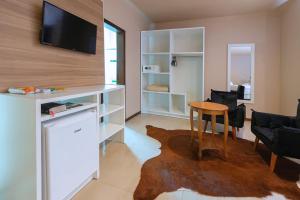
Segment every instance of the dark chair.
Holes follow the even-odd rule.
[[[256,137],[254,145],[255,150],[257,145],[260,139],[272,153],[271,157],[270,168],[272,172],[274,171],[278,155],[279,156],[284,156],[296,158],[300,159],[300,101],[299,99],[297,117],[292,117],[280,115],[252,111],[251,129],[252,133],[254,133]]]
[[[237,98],[243,100],[244,99],[245,87],[246,86],[238,85],[237,92]]]
[[[246,114],[246,108],[244,104],[238,105],[237,104],[237,93],[232,91],[233,92],[229,92],[221,91],[211,90],[211,99],[206,100],[208,101],[223,104],[228,106],[229,110],[228,112],[229,120],[229,126],[232,126],[232,136],[235,141],[236,137],[236,128],[240,128],[244,127],[244,123]],[[206,122],[205,121],[204,132],[205,132],[207,128],[208,121],[211,121],[211,116],[207,115],[204,115],[203,118]],[[216,123],[224,124],[224,117],[222,116],[217,116],[216,121],[218,122]]]

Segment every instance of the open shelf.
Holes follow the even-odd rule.
[[[150,73],[143,73],[142,80],[142,84],[143,90],[150,91],[146,88],[150,85],[154,85],[152,84],[159,85],[164,85],[169,87],[169,74],[165,73],[164,74]]]
[[[168,31],[163,30],[161,31],[146,31],[142,32],[142,53],[154,53],[169,52],[170,50],[170,32]]]
[[[169,110],[166,110],[165,107],[154,107],[150,109],[145,110],[147,111],[145,112],[152,113],[158,113],[169,114],[170,113]]]
[[[204,84],[203,75],[204,71],[203,64],[203,58],[201,57],[177,57],[177,66],[171,68],[171,91],[169,91],[173,94],[187,94],[189,98],[190,101],[203,101],[204,99]]]
[[[99,143],[101,143],[109,138],[120,131],[124,129],[124,125],[122,125],[114,123],[102,123],[101,125],[100,123],[99,130],[99,134],[100,136]]]
[[[176,94],[171,94],[171,112],[175,114],[184,115],[186,114],[186,95]]]
[[[204,29],[202,28],[195,28],[191,29],[178,29],[172,30],[171,35],[172,33],[172,52],[203,52],[204,48],[203,38],[204,34]]]
[[[116,90],[118,91],[112,91],[105,93],[100,94],[100,100],[101,104],[99,106],[100,112],[100,116],[103,116],[124,108],[124,91],[120,91]]]
[[[41,114],[41,121],[43,122],[45,121],[54,119],[62,117],[68,115],[72,114],[86,110],[93,108],[97,108],[97,103],[94,103],[91,102],[87,103],[82,103],[81,102],[82,106],[80,106],[73,108],[67,110],[59,113],[56,113],[54,116],[46,114]]]
[[[160,68],[160,72],[163,73],[169,72],[169,64],[170,66],[169,59],[169,54],[144,54],[142,57],[142,66],[149,65],[158,65]]]
[[[168,92],[161,92],[155,91],[143,90],[143,93],[149,93],[162,94],[171,94]]]
[[[167,72],[158,72],[160,73],[152,72],[141,72],[144,74],[152,74],[156,75],[154,74],[161,75],[168,75],[171,73]]]
[[[141,53],[144,55],[151,55],[155,56],[164,55],[165,56],[171,54],[168,52],[153,52],[151,53]]]
[[[100,101],[99,110],[99,143],[101,143],[108,139],[117,133],[118,133],[124,129],[125,115],[125,90],[112,90],[114,91],[105,92],[100,94],[99,97]]]
[[[100,112],[99,117],[102,117],[113,113],[118,111],[125,108],[124,107],[124,106],[119,105],[107,104],[101,104],[99,108]]]
[[[205,44],[205,27],[194,27],[189,28],[144,31],[141,35],[141,92],[141,111],[145,113],[187,118],[189,108],[187,103],[191,101],[204,101],[204,66]],[[150,70],[143,70],[144,66],[148,66],[151,70],[152,64],[155,72],[151,72]],[[168,92],[166,88],[160,89],[159,86],[168,86]],[[173,57],[177,58],[175,66],[171,65],[174,64]],[[160,66],[158,71],[156,66]],[[149,87],[150,86],[155,86],[159,87]]]
[[[171,96],[167,93],[161,93],[145,92],[143,95],[143,111],[148,112],[165,112],[163,113],[169,112],[169,96]]]
[[[116,111],[108,115],[103,116],[99,118],[99,143],[100,143],[106,140],[115,134],[124,129],[124,118],[125,116],[124,109],[122,109],[117,111]]]
[[[173,51],[172,56],[187,56],[191,57],[195,56],[195,57],[199,56],[203,56],[204,53],[202,52],[174,52]]]

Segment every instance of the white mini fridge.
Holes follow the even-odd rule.
[[[92,178],[96,178],[99,171],[99,153],[97,127],[97,116],[96,111],[88,111],[80,113],[74,115],[49,122],[43,124],[43,174],[43,200],[64,200],[69,199],[86,183]]]

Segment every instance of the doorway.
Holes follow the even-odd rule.
[[[109,21],[105,19],[104,22],[104,44],[105,66],[105,84],[114,84],[125,85],[125,31],[119,27]]]

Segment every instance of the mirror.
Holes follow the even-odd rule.
[[[254,78],[255,56],[255,44],[229,44],[228,47],[228,91],[233,91],[237,92],[238,100],[247,103],[254,103]]]

